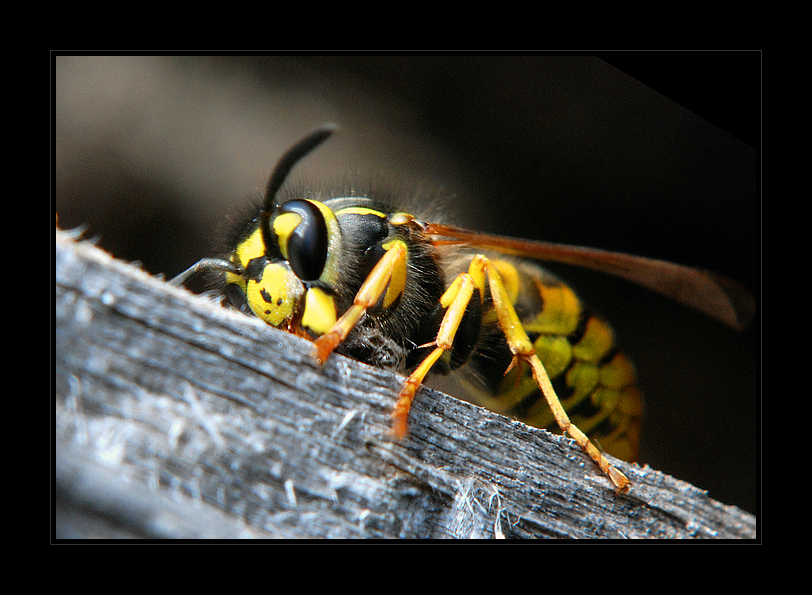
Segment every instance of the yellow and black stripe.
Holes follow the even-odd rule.
[[[625,460],[634,460],[637,454],[642,410],[642,398],[631,362],[616,348],[613,331],[607,323],[582,303],[570,288],[539,267],[528,263],[511,263],[501,260],[499,269],[509,294],[537,356],[541,361],[561,402],[574,424],[593,437],[603,450]],[[504,374],[513,357],[498,326],[491,324],[485,328],[479,344],[471,357],[470,365],[476,373],[477,384],[467,383],[474,401],[535,426],[555,430],[558,426],[529,368],[515,368]]]

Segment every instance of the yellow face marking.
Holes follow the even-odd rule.
[[[247,266],[248,262],[254,258],[260,257],[265,254],[265,249],[261,232],[258,227],[251,235],[251,236],[238,245],[234,253],[236,260],[233,256],[232,259],[243,267]]]
[[[320,336],[324,334],[330,330],[336,322],[337,318],[334,298],[319,288],[314,288],[307,290],[305,301],[305,308],[302,320],[302,326],[315,335]]]
[[[297,277],[285,266],[275,263],[270,263],[265,268],[260,282],[249,280],[245,283],[245,291],[247,302],[255,315],[269,324],[276,327],[282,327],[294,318],[296,311],[296,305],[301,298],[303,288]]]
[[[298,213],[283,213],[275,218],[273,224],[273,232],[277,235],[279,248],[284,258],[288,259],[288,241],[295,228],[301,223],[302,219]]]

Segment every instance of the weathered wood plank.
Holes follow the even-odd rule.
[[[616,497],[607,480],[571,440],[532,428],[433,390],[422,389],[413,407],[410,434],[401,445],[388,440],[389,414],[403,377],[335,355],[323,368],[314,363],[311,344],[173,287],[56,230],[55,351],[56,537],[364,538],[519,537],[614,538],[757,538],[755,517],[710,499],[704,491],[649,468],[618,462],[634,484],[630,494]]]

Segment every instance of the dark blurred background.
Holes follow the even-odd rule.
[[[295,176],[318,182],[346,177],[403,180],[445,195],[449,220],[488,231],[628,252],[710,269],[741,281],[761,298],[761,202],[760,198],[761,54],[757,52],[625,52],[586,56],[407,56],[141,57],[57,56],[54,62],[55,200],[60,228],[87,226],[87,234],[120,259],[139,261],[148,272],[173,276],[213,250],[217,232],[236,207],[263,189],[274,162],[286,148],[321,122],[337,122],[341,131],[300,165]],[[636,363],[647,406],[640,461],[708,490],[717,499],[756,513],[760,484],[760,314],[744,333],[737,333],[706,317],[616,279],[563,266],[551,267],[613,323],[622,347]]]

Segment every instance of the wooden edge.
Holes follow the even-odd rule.
[[[616,462],[633,483],[630,494],[619,496],[573,441],[513,421],[437,391],[421,388],[411,415],[410,435],[400,444],[388,438],[389,415],[403,377],[336,355],[321,368],[314,363],[311,344],[156,279],[57,229],[55,244],[55,309],[54,502],[56,538],[539,538],[757,538],[757,521],[752,515],[713,500],[702,490],[647,467]]]

